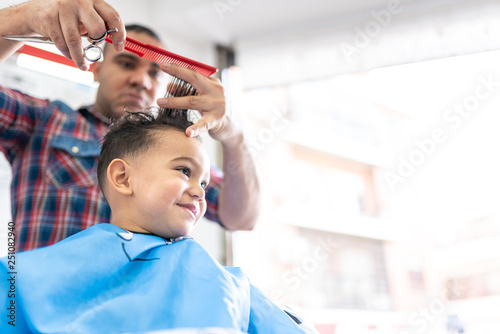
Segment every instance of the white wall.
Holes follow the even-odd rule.
[[[168,50],[173,52],[211,65],[215,64],[215,55],[213,45],[210,41],[206,40],[205,43],[197,39],[195,40],[188,38],[182,31],[189,28],[181,25],[175,30],[167,29],[162,21],[167,20],[170,12],[162,13],[164,7],[158,8],[154,6],[155,2],[148,1],[144,4],[141,2],[130,0],[111,0],[107,2],[117,10],[126,24],[131,23],[137,23],[142,24],[156,31],[162,39]]]
[[[237,61],[243,72],[243,81],[247,88],[277,84],[312,78],[325,77],[343,73],[361,72],[375,68],[498,49],[500,45],[500,20],[500,5],[499,1],[483,0],[454,1],[430,8],[421,8],[417,6],[418,2],[393,0],[388,2],[385,8],[367,12],[352,21],[332,20],[328,23],[320,22],[314,27],[292,31],[268,33],[236,41]]]

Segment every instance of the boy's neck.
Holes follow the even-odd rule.
[[[148,235],[157,236],[156,234],[148,232],[141,232],[128,229],[124,229],[127,231],[134,234],[139,234]]]

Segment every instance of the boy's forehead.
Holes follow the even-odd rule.
[[[158,140],[157,145],[156,145],[159,150],[164,152],[169,155],[179,157],[184,157],[189,158],[198,163],[202,167],[210,167],[210,163],[207,152],[198,138],[192,138],[187,136],[184,131],[177,129],[170,129],[165,131],[161,131],[158,135],[156,140]]]

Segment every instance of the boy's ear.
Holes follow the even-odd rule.
[[[130,195],[133,193],[132,188],[129,181],[130,175],[130,169],[128,163],[121,159],[115,159],[108,165],[107,172],[107,178],[109,190],[113,190],[118,192],[124,195]]]

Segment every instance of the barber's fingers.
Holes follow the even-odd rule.
[[[176,109],[191,109],[200,111],[202,117],[193,125],[186,129],[186,135],[192,137],[211,130],[217,132],[224,128],[225,104],[225,100],[222,100],[204,95],[206,96],[194,96],[176,97],[160,98],[156,101],[160,107]]]
[[[160,107],[183,109],[194,109],[202,112],[209,111],[214,111],[223,116],[224,115],[226,106],[224,89],[219,79],[205,76],[191,69],[187,69],[175,64],[163,63],[159,66],[163,71],[192,85],[197,91],[197,95],[195,96],[161,98],[157,100]],[[168,86],[169,89],[175,89],[175,83]],[[168,106],[166,105],[168,101]]]
[[[78,18],[79,25],[78,34],[82,31],[81,26],[86,31],[89,37],[97,39],[105,35],[106,31],[117,28],[118,32],[113,32],[113,44],[115,49],[119,52],[123,51],[124,47],[125,33],[126,35],[124,24],[118,12],[112,7],[104,1],[96,0],[90,0],[86,1],[81,1],[78,7],[73,9],[77,11],[76,16],[70,12],[69,18]],[[73,24],[71,27],[62,28],[73,60],[78,67],[84,70],[88,68],[83,58],[83,53],[80,36],[76,37],[76,30]]]
[[[55,16],[51,16],[50,20],[46,20],[46,23],[44,24],[42,34],[49,37],[53,42],[57,48],[60,50],[63,55],[70,59],[71,59],[71,55],[68,48],[60,25],[58,12]],[[49,17],[45,15],[43,19],[42,17],[39,21],[43,21],[45,17]]]
[[[55,1],[32,0],[32,1],[26,3],[26,8],[27,10],[25,15],[26,19],[27,28],[37,34],[50,37],[49,38],[53,41],[55,45],[67,58],[71,58],[71,56],[63,35],[60,24],[60,9],[55,5]]]
[[[84,70],[88,68],[83,55],[83,47],[81,39],[81,35],[86,33],[93,38],[99,38],[103,36],[107,30],[118,28],[118,32],[113,32],[113,45],[117,51],[123,51],[124,42],[126,33],[123,21],[117,11],[103,0],[36,0],[31,3],[34,13],[34,30],[51,38],[57,48],[68,58],[73,60],[78,67]]]
[[[61,9],[59,13],[59,19],[62,33],[63,41],[54,42],[60,51],[64,54],[69,54],[70,57],[79,68],[83,70],[89,69],[84,59],[82,46],[81,31],[78,22],[75,18],[78,13],[75,13],[76,8],[67,7]]]
[[[198,136],[199,135],[210,130],[211,130],[218,125],[218,120],[213,117],[210,117],[206,115],[203,116],[203,117],[194,124],[188,127],[185,132],[187,136],[192,137]]]
[[[222,118],[225,112],[226,103],[224,99],[217,96],[209,95],[197,95],[195,96],[169,97],[165,98],[161,98],[157,99],[157,105],[164,108],[181,109],[186,109],[197,110],[201,112],[210,112],[218,118]]]
[[[221,83],[217,78],[207,77],[192,70],[173,64],[162,63],[161,68],[164,72],[190,83],[193,87],[197,89],[197,95],[191,96],[161,98],[156,101],[160,107],[176,109],[190,109],[200,111],[202,116],[200,120],[186,130],[186,135],[191,136],[195,136],[199,134],[210,130],[210,134],[216,136],[220,133],[222,133],[227,129],[226,114],[226,103],[224,89]]]
[[[118,31],[112,33],[113,45],[116,51],[120,52],[124,50],[124,47],[126,34],[124,22],[118,12],[110,5],[103,1],[99,1],[95,3],[94,7],[96,11],[103,20],[108,30],[118,28]],[[96,38],[103,35],[103,34],[97,36],[89,35]],[[90,35],[90,30],[86,29],[89,31]]]
[[[203,91],[215,88],[215,84],[217,84],[219,80],[215,78],[211,77],[207,77],[191,69],[185,68],[181,66],[175,64],[165,63],[160,64],[160,69],[168,74],[183,80],[189,83],[199,91]]]

